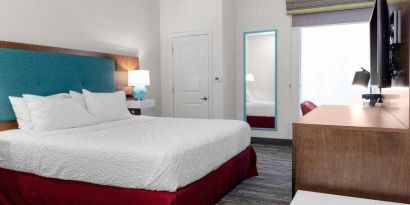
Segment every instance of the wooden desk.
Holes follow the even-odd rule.
[[[368,108],[349,106],[321,106],[293,124],[293,141],[294,145],[293,160],[293,191],[302,190],[373,199],[406,203],[410,203],[410,137],[408,128],[383,108]]]

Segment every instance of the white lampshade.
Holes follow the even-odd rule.
[[[246,81],[253,82],[255,81],[255,78],[253,74],[250,73],[246,75]]]
[[[131,70],[133,71],[128,71],[128,86],[145,86],[150,85],[150,80],[149,71],[147,70]]]

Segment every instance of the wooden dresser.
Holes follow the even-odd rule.
[[[319,107],[293,124],[293,191],[302,190],[357,197],[406,203],[410,203],[410,136],[408,127],[383,108],[365,108],[358,106],[332,106],[326,105]]]

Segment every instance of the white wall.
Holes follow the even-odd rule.
[[[160,55],[159,32],[159,0],[123,0],[119,1],[113,0],[71,0],[67,1],[45,0],[30,1],[24,0],[0,0],[0,38],[1,40],[77,49],[131,55],[135,56],[139,55],[141,68],[150,70],[151,74],[151,85],[149,88],[149,98],[154,98],[160,104]],[[149,113],[155,115],[160,113],[160,105],[156,108]]]
[[[276,59],[274,58],[276,50],[275,41],[275,34],[258,35],[254,35],[248,34],[246,40],[246,70],[248,74],[253,74],[255,78],[255,82],[247,82],[247,87],[253,93],[254,100],[267,101],[275,101],[275,61]]]
[[[244,31],[254,31],[272,29],[278,30],[278,78],[278,97],[277,101],[278,105],[278,114],[277,118],[278,124],[278,131],[274,132],[253,131],[252,136],[256,137],[279,138],[291,139],[291,124],[298,112],[292,105],[292,93],[290,89],[291,81],[291,26],[291,17],[286,15],[286,2],[275,0],[236,0],[236,46],[237,88],[237,119],[243,119],[243,78],[242,74],[243,64],[243,45],[242,36]]]
[[[236,27],[236,9],[235,4],[236,0],[222,0],[223,4],[223,10],[222,8],[223,16],[223,66],[224,72],[223,70],[224,83],[223,81],[224,88],[223,92],[224,96],[224,119],[236,119],[237,112],[236,83],[236,43],[235,39]]]
[[[172,71],[172,36],[182,34],[192,34],[209,33],[211,40],[211,62],[210,67],[213,78],[218,77],[222,78],[221,82],[212,81],[212,95],[210,99],[212,110],[211,116],[214,118],[224,118],[223,107],[223,102],[224,98],[223,91],[223,51],[222,6],[222,0],[160,0],[160,19],[161,41],[161,70],[162,82],[161,86],[162,100],[162,116],[173,116]]]
[[[291,74],[290,62],[291,42],[291,17],[286,15],[286,8],[285,1],[259,0],[160,0],[161,56],[161,67],[162,83],[161,87],[162,99],[162,116],[172,116],[173,107],[172,102],[172,36],[184,33],[198,34],[202,31],[211,33],[211,67],[213,77],[222,77],[222,82],[212,82],[213,90],[212,104],[214,118],[234,118],[243,120],[243,86],[242,81],[243,57],[242,32],[269,29],[278,29],[278,35],[278,116],[278,132],[255,132],[251,135],[258,137],[281,138],[291,138],[291,122],[297,114],[297,109],[290,108],[291,94],[290,90]]]

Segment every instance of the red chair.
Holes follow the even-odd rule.
[[[307,114],[316,108],[317,108],[317,105],[316,105],[310,101],[305,101],[301,103],[300,106],[303,116]]]

